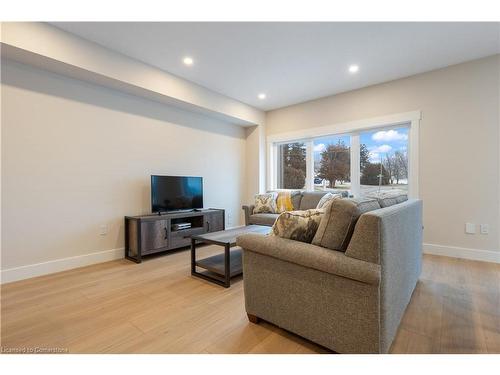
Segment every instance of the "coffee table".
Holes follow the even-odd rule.
[[[236,246],[236,238],[243,234],[252,233],[267,234],[271,231],[271,227],[255,225],[235,228],[226,230],[191,236],[191,275],[213,282],[226,288],[230,287],[230,279],[235,276],[242,274],[242,252],[240,247],[236,247],[232,251],[231,248]],[[208,243],[224,247],[224,253],[208,257],[200,260],[196,260],[196,247],[197,241],[201,243]],[[205,271],[198,272],[197,267],[205,269]]]

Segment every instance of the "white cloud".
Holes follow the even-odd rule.
[[[369,160],[371,163],[375,163],[380,162],[380,154],[376,152],[369,152]]]
[[[383,142],[400,141],[409,139],[407,134],[400,133],[396,130],[389,130],[387,131],[379,131],[372,135],[372,140],[379,142]]]
[[[326,148],[325,144],[323,143],[318,144],[314,145],[314,152],[323,152]]]
[[[390,145],[385,144],[379,146],[370,148],[369,151],[369,158],[370,162],[375,163],[379,163],[380,161],[381,154],[383,154],[387,153],[393,149]]]
[[[384,144],[370,149],[371,152],[380,153],[386,153],[392,150],[392,148],[390,145]]]

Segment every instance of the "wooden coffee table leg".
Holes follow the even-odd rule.
[[[192,275],[195,273],[196,269],[196,240],[192,238],[191,239],[191,273]]]
[[[251,323],[258,324],[260,320],[260,318],[254,315],[250,314],[247,313],[248,319]]]
[[[228,288],[230,287],[231,270],[230,267],[230,244],[226,244],[225,247],[225,254],[224,258],[225,266],[225,272],[224,270],[225,276],[225,287]]]

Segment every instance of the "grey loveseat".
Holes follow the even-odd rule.
[[[422,223],[422,202],[418,200],[409,200],[402,203],[364,213],[357,221],[346,251],[342,252],[274,236],[251,234],[240,236],[236,243],[243,248],[244,289],[246,310],[250,320],[256,323],[261,318],[339,353],[387,353],[394,338],[421,271]]]
[[[346,198],[349,193],[345,190],[336,190],[334,189],[329,191],[316,191],[312,192],[302,191],[292,197],[292,203],[295,210],[315,209],[322,196],[329,192],[341,194]],[[253,214],[254,204],[242,206],[245,216],[245,225],[257,225],[272,226],[280,214],[274,213],[259,213]]]

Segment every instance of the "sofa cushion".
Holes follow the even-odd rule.
[[[317,230],[322,217],[324,213],[324,210],[312,209],[314,210],[284,212],[279,215],[273,226],[271,234],[278,237],[285,238],[308,243],[310,244]]]
[[[302,197],[302,191],[298,190],[270,190],[267,192],[274,192],[278,194],[282,192],[290,192],[293,209],[291,210],[299,210],[300,208],[300,204]]]
[[[324,209],[329,202],[329,201],[333,199],[337,199],[342,198],[342,195],[340,194],[334,194],[329,192],[322,197],[318,203],[316,209]]]
[[[270,193],[258,194],[255,197],[255,206],[253,212],[254,214],[261,213],[277,213],[277,208],[276,204],[277,192],[268,192]]]
[[[379,284],[380,278],[380,265],[348,257],[344,253],[330,250],[314,245],[275,236],[268,236],[250,233],[238,237],[236,243],[246,251],[250,251],[313,269],[370,284]]]
[[[293,206],[291,198],[291,192],[289,191],[280,191],[282,192],[278,192],[276,203],[277,208],[276,213],[281,213],[287,211],[293,211]]]
[[[328,193],[327,191],[321,191],[309,192],[306,191],[302,192],[302,198],[300,204],[299,210],[303,210],[314,209],[316,208],[320,200],[324,195]]]
[[[392,190],[385,190],[378,192],[374,192],[365,194],[365,197],[377,199],[379,204],[382,208],[389,207],[393,205],[401,203],[408,200],[408,196],[407,191],[402,190],[398,189]]]
[[[297,190],[292,192],[292,200],[293,210],[298,210],[300,209],[300,205],[302,198],[302,192]]]
[[[294,190],[287,190],[283,191],[277,191],[277,213],[281,213],[281,212],[298,210],[300,203],[301,196],[301,192],[297,190],[293,191]]]
[[[279,214],[260,213],[258,214],[254,214],[249,217],[249,224],[260,225],[268,226],[272,226],[276,220],[279,215]]]
[[[362,214],[380,208],[377,200],[369,198],[351,198],[349,199],[335,199],[328,203],[326,207],[325,212],[312,243],[316,245],[339,251],[345,252],[346,250],[358,219]]]

